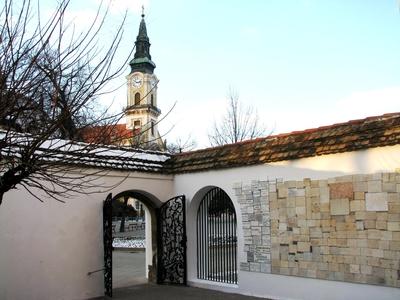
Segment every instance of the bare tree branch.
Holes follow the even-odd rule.
[[[126,60],[117,67],[114,62],[122,38],[126,15],[115,29],[114,37],[105,49],[98,48],[98,41],[105,26],[108,9],[99,8],[96,15],[88,29],[77,33],[71,23],[66,25],[65,16],[70,6],[70,0],[59,0],[54,14],[44,21],[38,13],[36,22],[34,16],[34,2],[29,0],[23,1],[22,5],[12,0],[5,0],[0,11],[0,174],[0,205],[5,193],[20,185],[33,195],[32,189],[39,189],[52,198],[59,201],[75,193],[89,193],[88,189],[99,176],[104,176],[104,170],[87,172],[83,175],[69,176],[75,167],[68,165],[68,159],[75,154],[89,155],[97,151],[103,151],[96,141],[77,146],[77,141],[83,140],[83,133],[87,128],[102,125],[107,135],[112,133],[105,129],[115,126],[122,117],[124,112],[112,115],[106,109],[99,109],[98,97],[106,93],[106,85],[112,80],[120,76],[132,53],[126,53]],[[66,163],[56,165],[54,161]],[[39,1],[36,9],[40,11]]]
[[[197,144],[195,140],[190,135],[185,138],[180,138],[182,137],[177,138],[174,142],[170,143],[167,143],[166,148],[167,146],[167,151],[172,154],[175,154],[193,150],[196,148]]]
[[[208,135],[211,146],[217,146],[227,144],[236,143],[244,140],[248,140],[263,136],[266,134],[266,130],[264,126],[260,124],[258,115],[256,110],[252,106],[244,107],[239,100],[238,93],[230,87],[228,95],[228,106],[226,111],[219,122],[215,121],[214,122],[212,130]]]

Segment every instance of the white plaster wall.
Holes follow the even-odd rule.
[[[177,175],[174,181],[175,194],[185,194],[187,199],[188,263],[188,281],[193,285],[236,292],[245,294],[282,299],[301,299],[314,300],[325,299],[320,292],[313,292],[317,289],[326,289],[330,291],[334,288],[344,289],[339,293],[332,293],[329,299],[362,299],[358,297],[363,294],[363,299],[388,299],[400,299],[400,289],[330,281],[316,280],[290,276],[282,276],[257,273],[251,273],[239,271],[239,281],[237,286],[228,286],[197,279],[196,254],[196,234],[190,234],[196,232],[196,215],[199,204],[208,187],[217,186],[223,189],[230,197],[234,203],[237,214],[238,254],[238,262],[246,260],[243,250],[243,235],[240,208],[233,193],[232,184],[241,182],[249,183],[253,180],[264,180],[280,178],[284,180],[300,180],[304,178],[323,179],[344,175],[357,174],[366,174],[380,172],[393,172],[400,167],[400,146],[389,146],[380,148],[322,156],[255,166]],[[302,288],[303,293],[288,292],[288,287],[296,291],[296,286],[303,284],[306,288]],[[368,293],[372,288],[376,293]]]
[[[293,277],[255,273],[239,272],[239,283],[234,287],[196,280],[196,242],[195,229],[197,208],[203,194],[212,186],[217,186],[225,190],[234,202],[238,218],[239,262],[243,260],[243,236],[240,209],[233,194],[232,185],[237,182],[246,182],[279,178],[286,180],[300,180],[306,177],[320,179],[349,174],[383,172],[393,171],[400,166],[400,146],[393,146],[349,153],[337,154],[250,167],[177,175],[174,180],[172,176],[166,176],[138,173],[111,172],[99,180],[99,186],[103,186],[101,193],[75,196],[67,200],[65,204],[43,197],[44,203],[39,202],[24,190],[17,190],[7,193],[3,203],[0,207],[0,299],[41,299],[84,299],[103,295],[103,271],[88,276],[86,273],[103,268],[102,203],[108,193],[104,186],[121,183],[111,191],[114,195],[127,190],[135,190],[149,193],[163,201],[180,194],[186,195],[188,201],[187,212],[188,244],[188,279],[190,284],[261,296],[268,296],[281,299],[360,299],[360,294],[365,299],[400,299],[399,289]],[[325,297],[324,290],[334,292]]]
[[[290,276],[277,275],[248,272],[240,272],[241,285],[245,285],[247,289],[242,292],[248,295],[266,297],[270,297],[277,300],[284,299],[292,299],[339,300],[364,300],[368,299],[373,300],[396,300],[400,299],[400,289],[371,285],[333,281],[306,278]]]
[[[43,196],[39,196],[44,202],[42,203],[23,190],[16,190],[6,193],[3,203],[0,207],[0,299],[5,300],[29,299],[33,300],[60,299],[84,299],[103,295],[103,271],[87,276],[88,272],[103,269],[103,252],[102,203],[109,191],[96,194],[80,195],[67,199],[65,203],[60,203]],[[103,186],[118,183],[127,176],[125,180],[111,191],[114,195],[125,190],[140,190],[150,193],[163,202],[172,196],[172,176],[167,176],[133,173],[111,172],[101,179]],[[34,191],[37,195],[41,195],[39,191]]]
[[[148,278],[148,266],[153,264],[152,263],[153,252],[152,249],[152,229],[151,214],[150,214],[148,209],[144,207],[145,213],[145,222],[146,220],[145,229],[145,270],[146,278]]]

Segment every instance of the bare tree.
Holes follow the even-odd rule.
[[[121,221],[119,231],[121,232],[125,232],[125,222],[127,207],[128,209],[128,204],[129,196],[124,196],[123,199],[123,203],[121,211]]]
[[[62,163],[67,161],[73,151],[88,155],[99,150],[98,142],[95,138],[88,144],[81,144],[77,147],[76,141],[80,141],[86,128],[101,125],[108,125],[103,127],[106,133],[97,135],[103,138],[123,115],[110,115],[105,108],[100,110],[96,102],[97,97],[108,92],[105,85],[120,74],[128,60],[115,67],[114,61],[122,36],[125,17],[121,20],[120,26],[116,27],[114,37],[105,49],[100,49],[97,44],[106,20],[108,10],[100,6],[96,16],[87,30],[77,34],[72,25],[66,23],[65,17],[71,0],[59,0],[53,16],[45,20],[41,19],[40,14],[34,14],[36,8],[39,12],[41,7],[28,0],[16,3],[12,0],[5,0],[0,12],[0,101],[0,205],[5,193],[19,186],[23,187],[34,196],[40,200],[31,190],[36,187],[54,199],[60,201],[72,193],[78,192],[85,193],[91,184],[85,175],[77,176],[68,175],[72,168]],[[131,52],[126,55],[127,60],[132,52]],[[95,172],[91,175],[99,175]]]
[[[182,137],[177,138],[174,142],[170,143],[166,143],[166,147],[168,152],[172,154],[174,154],[181,153],[186,151],[190,151],[196,148],[197,144],[195,140],[190,135],[186,138],[180,138]]]
[[[228,106],[225,114],[224,114],[219,122],[215,121],[211,133],[208,135],[211,146],[216,146],[234,143],[259,137],[264,136],[266,131],[264,127],[259,121],[259,117],[256,110],[250,106],[244,107],[239,100],[239,97],[237,92],[231,88],[228,94]]]

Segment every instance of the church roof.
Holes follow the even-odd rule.
[[[126,128],[126,124],[117,124],[113,125],[109,125],[88,127],[83,130],[83,141],[87,143],[94,143],[110,145],[121,145],[125,144],[125,141],[131,139],[139,133],[132,130]],[[138,130],[135,131],[140,131],[140,128]]]
[[[146,26],[144,19],[144,14],[142,14],[142,19],[139,28],[139,32],[137,38],[137,40],[146,40],[148,41],[149,39],[147,35],[147,31]]]
[[[331,154],[361,150],[369,148],[379,147],[400,144],[400,113],[392,113],[328,126],[282,134],[211,148],[178,154],[169,160],[166,167],[170,173],[185,173],[254,165]]]

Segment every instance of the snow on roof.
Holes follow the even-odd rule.
[[[40,143],[36,148],[33,155],[44,162],[50,162],[87,167],[97,167],[111,169],[152,172],[161,172],[164,164],[171,156],[170,154],[163,152],[108,145],[97,145],[88,143],[72,142],[67,140],[57,139],[49,139]],[[7,132],[2,130],[0,133],[0,141],[7,139],[6,146],[1,147],[1,155],[4,157],[12,157],[16,158],[21,156],[22,152],[32,146],[33,142],[38,141],[31,135],[13,132]]]
[[[135,171],[166,173],[172,174],[203,171],[214,169],[229,168],[310,157],[400,144],[400,113],[392,113],[338,124],[251,140],[238,143],[173,155],[164,152],[136,149],[126,147],[110,146],[74,142],[57,139],[49,139],[42,143],[34,152],[37,157],[44,162],[54,162],[63,164]],[[12,133],[10,137],[6,137],[7,132],[0,131],[0,152],[3,157],[17,157],[21,155],[23,149],[29,146],[33,140],[32,136],[19,133]],[[4,145],[4,139],[8,139]]]

